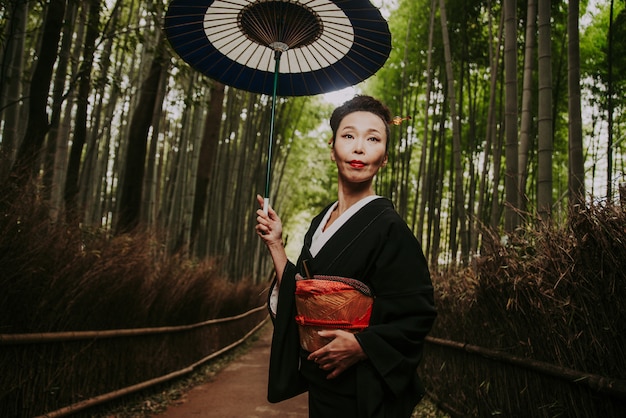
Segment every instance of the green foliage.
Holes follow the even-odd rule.
[[[388,61],[366,85],[367,91],[389,104],[393,104],[397,107],[401,106],[400,97],[405,85],[420,86],[423,82],[423,73],[425,66],[425,49],[428,44],[428,28],[430,5],[430,0],[413,1],[409,0],[404,0],[399,2],[398,8],[392,13],[389,19],[389,26],[392,33],[392,49]],[[409,61],[405,60],[405,56],[410,57]]]
[[[197,250],[198,257],[227,253],[231,243],[218,244],[224,234],[243,245],[231,256],[232,266],[242,267],[243,277],[263,264],[257,242],[250,239],[253,221],[243,204],[262,188],[263,144],[268,128],[270,102],[266,96],[228,90],[221,116],[213,119],[219,139],[210,166],[208,194],[222,205],[197,209],[190,215],[194,200],[197,159],[211,81],[183,61],[169,46],[161,30],[168,0],[153,2],[104,1],[100,18],[101,31],[92,75],[93,89],[85,98],[90,104],[88,118],[89,143],[81,161],[81,197],[88,225],[112,227],[118,216],[118,188],[123,182],[129,123],[136,113],[137,92],[145,76],[156,44],[170,52],[166,86],[158,93],[164,97],[161,116],[154,121],[145,181],[154,188],[142,192],[147,228],[164,230],[171,249],[191,242],[187,217],[191,215],[201,228],[197,239],[208,244]],[[431,240],[443,240],[442,249],[455,259],[459,222],[452,215],[458,208],[452,203],[455,190],[449,96],[440,17],[440,0],[394,0],[388,17],[393,49],[385,66],[359,88],[364,94],[372,94],[387,103],[394,114],[413,118],[392,130],[389,167],[376,178],[376,192],[392,199],[407,221]],[[495,54],[503,2],[446,0],[447,20],[460,134],[464,205],[469,219],[497,220],[501,207],[489,205],[491,200],[502,201],[504,174],[495,172],[506,165],[502,156],[503,109],[502,50],[499,54],[493,108],[489,100],[492,93],[490,60]],[[328,161],[327,120],[332,109],[319,98],[279,98],[273,200],[287,227],[299,225],[336,197],[334,166]],[[565,202],[568,179],[567,50],[567,1],[551,2],[554,111],[553,180],[554,201]],[[582,37],[583,73],[587,78],[595,113],[606,107],[608,2],[603,2]],[[28,92],[30,76],[47,2],[29,2],[22,92]],[[70,103],[74,100],[69,94],[64,103],[51,97],[51,108],[60,109],[59,120],[69,122],[52,141],[45,160],[52,161],[54,140],[61,146],[74,138]],[[623,106],[626,50],[623,42],[615,42],[613,59],[616,107]],[[51,200],[62,216],[61,199],[64,155],[57,156],[56,174],[49,163],[42,168],[46,186],[52,185]],[[78,7],[78,18],[65,22],[74,43],[61,53],[80,57],[85,2],[69,2]],[[527,1],[518,1],[517,6],[518,81],[522,83]],[[530,201],[526,208],[533,211],[537,171],[535,118],[533,122],[527,191]],[[70,62],[67,68],[58,69],[63,93],[75,93],[79,62]],[[624,39],[624,2],[615,2],[615,40]],[[9,9],[0,15],[0,30],[7,27]],[[427,75],[432,77],[431,96],[426,97]],[[618,114],[615,130],[618,139],[622,128]],[[493,138],[488,118],[491,109],[494,119]],[[536,115],[537,99],[533,97],[531,114]],[[11,120],[1,120],[5,130]],[[533,79],[532,94],[538,89]],[[429,51],[433,56],[428,69]]]
[[[285,138],[281,145],[281,153],[286,155],[285,173],[282,178],[279,192],[276,199],[280,215],[286,231],[300,231],[310,220],[313,215],[337,198],[336,181],[336,169],[330,158],[330,147],[328,143],[331,133],[328,122],[332,109],[331,105],[322,101],[320,97],[311,98],[292,98],[288,99],[291,110],[287,110],[287,105],[283,104],[280,117],[286,127],[281,132],[281,136]],[[287,115],[294,120],[285,121]]]
[[[614,2],[613,39],[613,53],[609,62],[609,29],[610,7],[608,3],[599,5],[599,11],[593,18],[589,26],[585,28],[580,37],[581,73],[581,78],[589,78],[593,82],[585,84],[594,93],[589,99],[593,102],[606,109],[606,103],[609,78],[609,63],[613,69],[611,74],[617,106],[624,107],[623,98],[626,94],[626,45],[623,41],[626,37],[626,8],[623,2]]]

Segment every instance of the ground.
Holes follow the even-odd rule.
[[[209,365],[183,381],[177,382],[150,395],[135,399],[131,404],[104,414],[110,418],[148,417],[161,418],[182,418],[191,417],[214,418],[254,418],[277,417],[308,418],[307,394],[276,404],[269,403],[266,399],[268,362],[271,338],[271,325],[267,323],[252,340],[228,355]],[[418,406],[413,414],[414,418],[421,417],[443,418],[448,417],[426,398]]]

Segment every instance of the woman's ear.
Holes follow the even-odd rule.
[[[381,165],[381,167],[385,167],[387,165],[388,161],[388,154],[386,153]]]

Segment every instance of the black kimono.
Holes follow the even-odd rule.
[[[268,397],[269,402],[277,402],[309,390],[309,417],[358,417],[362,418],[385,417],[409,417],[415,406],[424,395],[424,389],[415,371],[421,359],[424,339],[430,330],[436,316],[433,298],[433,290],[427,264],[418,241],[387,199],[378,198],[366,204],[342,225],[314,257],[310,254],[311,240],[328,208],[314,218],[304,240],[303,249],[296,265],[288,262],[282,278],[274,326],[269,376]],[[295,274],[305,274],[301,263],[306,260],[311,274],[339,276],[361,280],[372,289],[374,296],[370,326],[355,335],[368,358],[351,367],[334,379],[326,379],[327,372],[305,358],[310,354],[300,348],[297,326],[295,319]]]

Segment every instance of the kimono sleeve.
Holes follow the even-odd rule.
[[[300,373],[300,346],[297,325],[295,321],[295,267],[292,263],[288,262],[282,277],[279,291],[280,295],[277,303],[276,316],[272,318],[274,326],[271,347],[269,367],[268,390],[267,398],[269,402],[275,403],[299,395],[307,390],[307,385]]]
[[[424,339],[432,327],[436,316],[432,285],[427,264],[419,244],[404,222],[393,222],[381,238],[382,243],[372,268],[371,281],[375,296],[370,326],[362,332],[357,337],[377,375],[383,380],[385,386],[397,396],[407,392],[407,388],[415,384],[416,370],[422,357]]]

